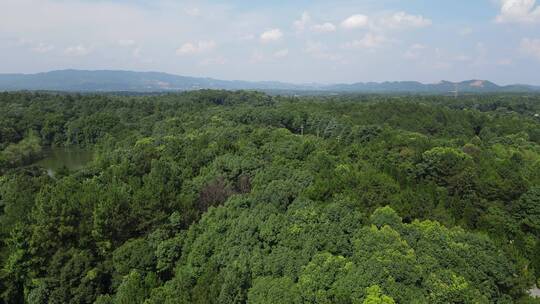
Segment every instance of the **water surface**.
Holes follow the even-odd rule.
[[[529,293],[532,297],[539,298],[540,298],[540,289],[537,287],[534,288],[529,291]]]
[[[71,170],[77,170],[82,168],[93,159],[94,153],[91,149],[76,147],[53,147],[44,149],[44,158],[37,162],[36,164],[46,169],[50,176],[54,176],[55,172],[65,167]]]

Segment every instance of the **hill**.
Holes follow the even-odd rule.
[[[470,80],[457,83],[444,81],[434,84],[427,84],[411,81],[385,82],[380,83],[374,82],[347,84],[296,84],[270,81],[258,82],[221,80],[210,78],[189,77],[157,72],[146,72],[99,70],[94,71],[84,70],[60,70],[34,74],[0,74],[0,90],[5,91],[32,90],[66,91],[71,92],[112,92],[117,91],[140,92],[153,92],[184,91],[204,89],[283,91],[306,92],[339,93],[382,93],[451,94],[455,91],[466,93],[533,92],[540,92],[540,87],[525,85],[500,86],[487,80]]]

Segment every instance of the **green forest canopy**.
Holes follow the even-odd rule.
[[[526,294],[540,277],[540,117],[540,96],[496,95],[474,95],[461,97],[399,96],[274,97],[255,92],[198,91],[189,93],[148,96],[74,95],[39,93],[0,93],[0,301],[7,303],[452,303],[540,303]],[[43,168],[32,165],[49,146],[76,146],[96,150],[96,158],[81,171],[60,170],[53,179]]]

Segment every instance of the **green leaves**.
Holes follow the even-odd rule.
[[[42,148],[40,139],[37,133],[33,130],[29,130],[25,138],[17,143],[13,143],[9,145],[2,151],[0,151],[0,172],[2,172],[4,168],[12,168],[20,166],[27,165],[41,156]]]
[[[540,237],[540,187],[533,187],[527,192],[521,196],[521,197],[514,206],[513,211],[514,216],[517,218],[522,228],[526,232],[530,232],[534,234],[538,237]]]
[[[347,273],[353,265],[352,263],[342,256],[337,256],[327,253],[314,255],[310,263],[305,266],[298,280],[297,288],[300,290],[302,301],[308,303],[337,303],[340,296],[338,290],[335,285],[336,281]]]
[[[437,147],[423,153],[422,157],[422,161],[418,166],[419,177],[420,176],[434,181],[440,185],[447,186],[451,183],[453,177],[455,177],[464,172],[465,168],[472,166],[472,158],[463,152],[453,148]]]
[[[255,279],[253,285],[249,290],[248,297],[248,303],[257,304],[270,304],[293,303],[301,303],[300,298],[299,291],[293,280],[287,277],[276,278],[268,277],[260,277]]]
[[[289,98],[253,92],[199,91],[159,96],[58,95],[22,93],[0,93],[0,169],[4,173],[0,178],[0,301],[13,303],[197,303],[509,303],[521,297],[540,270],[540,215],[538,199],[540,172],[539,122],[529,117],[538,109],[538,98],[467,96],[455,101],[443,97],[357,96]],[[66,172],[50,180],[41,169],[20,167],[38,155],[42,144],[91,144],[98,157],[87,168]]]
[[[143,303],[150,294],[151,290],[159,285],[159,282],[155,274],[151,273],[144,275],[137,271],[133,270],[127,275],[123,279],[121,284],[118,288],[118,290],[112,300],[112,303],[117,304],[134,304]]]
[[[371,215],[370,220],[371,223],[379,228],[386,226],[397,228],[401,225],[402,220],[399,216],[393,209],[388,206],[378,209]]]
[[[363,304],[395,304],[395,302],[392,298],[382,294],[381,288],[377,285],[376,285],[369,287],[366,291],[367,295],[365,299],[362,303]]]

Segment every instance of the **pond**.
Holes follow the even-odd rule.
[[[55,172],[64,167],[65,167],[71,170],[75,170],[83,168],[88,163],[93,160],[94,154],[92,150],[78,147],[53,147],[44,149],[44,158],[35,163],[35,164],[45,168],[50,176],[54,176]]]
[[[529,293],[532,297],[539,298],[540,298],[540,289],[537,287],[534,288],[529,291]]]

